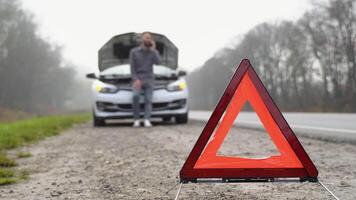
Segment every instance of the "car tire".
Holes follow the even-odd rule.
[[[186,124],[188,121],[188,113],[186,113],[175,117],[176,124]]]
[[[98,116],[95,116],[94,112],[93,115],[93,126],[96,127],[102,127],[106,125],[105,120],[105,119],[97,117]]]

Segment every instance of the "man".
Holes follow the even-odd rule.
[[[130,58],[131,72],[133,84],[133,110],[134,120],[133,127],[140,127],[140,95],[142,91],[144,95],[144,107],[145,111],[144,116],[144,127],[152,127],[150,120],[152,108],[152,97],[153,93],[154,81],[153,64],[159,64],[160,58],[158,51],[156,50],[156,46],[152,36],[149,32],[143,32],[142,35],[142,40],[140,46],[132,49],[130,53]]]

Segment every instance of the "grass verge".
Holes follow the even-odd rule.
[[[16,172],[11,168],[17,165],[15,161],[11,159],[6,156],[6,150],[16,148],[25,145],[33,143],[50,136],[58,135],[62,131],[78,123],[82,123],[87,121],[91,119],[91,116],[88,114],[78,114],[74,115],[65,115],[57,116],[41,117],[15,122],[4,124],[0,124],[0,185],[9,184],[13,183],[21,179],[25,179],[28,177],[28,173],[26,171]],[[30,157],[32,154],[24,152],[19,152],[16,157],[23,158]]]
[[[4,168],[0,168],[0,185],[11,184],[11,183],[15,183],[17,179],[14,172],[12,171],[14,170]]]
[[[27,158],[32,156],[33,155],[29,152],[18,152],[17,155],[18,158]]]

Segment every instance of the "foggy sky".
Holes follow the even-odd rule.
[[[298,18],[305,12],[309,5],[309,0],[248,0],[232,0],[228,1],[218,0],[214,1],[200,0],[178,0],[174,1],[164,0],[128,0],[124,1],[116,0],[22,0],[24,8],[34,14],[35,20],[39,25],[40,34],[54,43],[64,46],[64,54],[66,59],[81,67],[77,69],[82,73],[97,71],[97,50],[114,35],[132,31],[136,32],[149,31],[165,34],[177,45],[180,51],[179,67],[183,69],[190,71],[200,66],[219,49],[230,44],[256,25],[263,22],[274,22],[280,20],[294,20]]]

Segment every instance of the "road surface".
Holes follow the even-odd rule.
[[[179,171],[205,124],[197,121],[191,121],[186,125],[176,125],[172,123],[155,123],[153,128],[144,128],[132,129],[130,123],[121,122],[104,128],[93,128],[90,123],[76,126],[58,136],[52,137],[31,146],[8,152],[15,157],[17,151],[31,152],[33,157],[17,159],[19,169],[27,169],[30,173],[30,178],[17,184],[0,187],[0,199],[43,200],[48,199],[61,200],[150,199],[173,199],[177,190],[178,176]],[[332,199],[317,183],[244,183],[242,184],[188,184],[183,186],[180,199],[315,199]],[[349,144],[341,144],[300,137],[301,142],[318,168],[321,180],[341,199],[351,200],[356,198],[356,146]],[[238,128],[233,128],[219,151],[219,154],[246,157],[258,157],[276,154],[276,149],[265,133],[257,130]]]
[[[345,142],[356,144],[356,114],[326,113],[283,113],[283,115],[295,133],[310,137],[323,139],[332,141]],[[254,128],[261,129],[263,128],[261,124],[257,115],[253,112],[240,112],[235,123],[236,126],[241,126],[247,128]],[[191,111],[189,114],[190,119],[200,120],[203,121],[207,121],[211,115],[211,111]]]

